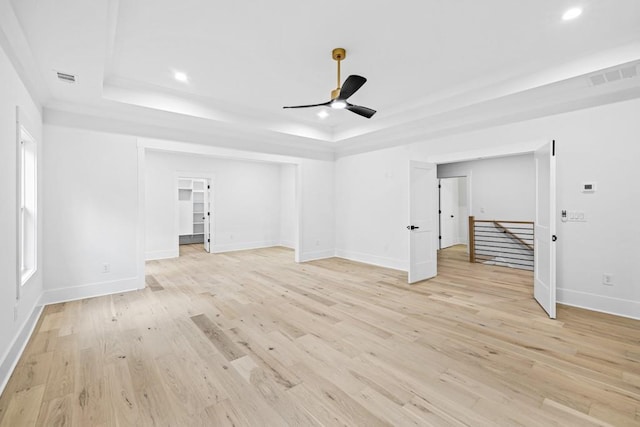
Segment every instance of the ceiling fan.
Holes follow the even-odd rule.
[[[323,106],[330,107],[336,109],[346,109],[359,115],[370,119],[376,112],[376,110],[361,106],[351,104],[346,100],[363,86],[367,79],[358,75],[350,75],[345,81],[341,88],[340,83],[340,63],[346,56],[346,50],[342,48],[337,48],[332,51],[332,58],[337,61],[337,88],[331,92],[331,100],[324,103],[295,106],[286,106],[282,108],[305,108]]]

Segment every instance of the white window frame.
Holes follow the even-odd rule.
[[[18,228],[18,270],[21,286],[25,285],[36,272],[38,267],[38,191],[38,149],[36,140],[30,135],[24,127],[20,126],[18,145],[18,160],[17,164],[18,186],[17,200]],[[27,217],[30,213],[31,218]]]

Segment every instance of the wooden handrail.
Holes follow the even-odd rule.
[[[474,218],[474,222],[493,223],[499,222],[500,223],[519,224],[534,224],[534,222],[532,221],[521,221],[501,220],[475,220]],[[475,217],[471,217],[469,218],[473,218]]]
[[[506,234],[528,248],[529,250],[533,251],[533,248],[534,249],[532,245],[526,242],[521,238],[515,234],[513,233],[505,227],[498,221],[493,221],[493,224],[500,229]],[[533,224],[533,221],[529,223]],[[523,222],[517,222],[520,223],[525,223]]]

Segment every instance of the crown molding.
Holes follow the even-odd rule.
[[[263,153],[284,155],[323,160],[334,160],[334,149],[326,144],[296,136],[284,135],[271,131],[250,129],[200,118],[142,107],[106,102],[90,106],[57,102],[48,104],[44,110],[44,124],[81,128],[91,130],[158,139],[198,143],[204,145],[222,147]]]
[[[24,33],[11,4],[10,0],[0,0],[0,45],[7,55],[24,84],[30,95],[36,104],[41,109],[51,97],[50,93],[43,77],[40,73],[40,68],[35,59],[28,41]]]

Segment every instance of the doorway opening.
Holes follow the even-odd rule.
[[[211,196],[211,184],[208,178],[181,177],[177,180],[178,197],[177,198],[178,222],[178,240],[180,247],[179,253],[182,255],[187,247],[190,252],[201,250],[205,252],[210,252],[211,232],[211,208],[210,204]]]
[[[433,211],[438,204],[437,196],[433,201],[429,192],[423,189],[423,180],[417,180],[418,174],[413,170],[419,167],[425,169],[437,165],[439,175],[441,166],[491,158],[497,160],[519,154],[533,153],[533,173],[523,180],[509,178],[493,180],[501,185],[511,186],[517,196],[527,187],[533,191],[528,200],[531,207],[529,215],[534,214],[533,227],[533,296],[551,319],[556,317],[556,226],[556,145],[554,140],[541,143],[539,141],[521,145],[516,149],[512,147],[495,148],[491,156],[478,156],[478,151],[430,158],[430,162],[409,161],[409,219],[410,223],[409,254],[408,282],[411,283],[437,276],[437,265],[417,280],[411,280],[420,269],[420,264],[425,258],[421,253],[435,252],[440,244],[437,238],[417,246],[416,230],[421,227],[414,224],[415,213],[414,206],[428,206],[430,201]],[[486,211],[483,203],[479,204],[476,195],[473,196],[474,206],[471,202],[471,192],[468,191],[469,216],[476,210],[490,218],[481,221],[496,223],[502,231],[519,244],[530,245],[524,239],[500,223],[509,222],[514,223],[523,222],[517,220],[497,221],[493,211]],[[524,204],[498,190],[497,185],[492,185],[488,200],[493,200],[493,204],[500,203],[507,208],[499,210],[504,213],[507,209],[520,208]],[[486,170],[496,178],[495,172],[508,172],[507,168],[492,165]],[[432,188],[437,189],[437,177],[432,175],[431,182]],[[470,179],[472,169],[467,165],[463,165],[469,172]],[[443,178],[454,171],[450,169],[447,174],[443,173]],[[434,228],[438,227],[437,221],[434,217]],[[475,168],[472,176],[477,181]],[[469,232],[469,243],[474,236]],[[531,186],[522,184],[531,180]],[[510,214],[511,219],[518,217]]]
[[[438,182],[439,196],[439,250],[455,246],[461,249],[468,250],[468,220],[469,212],[467,200],[467,176],[442,178]]]

